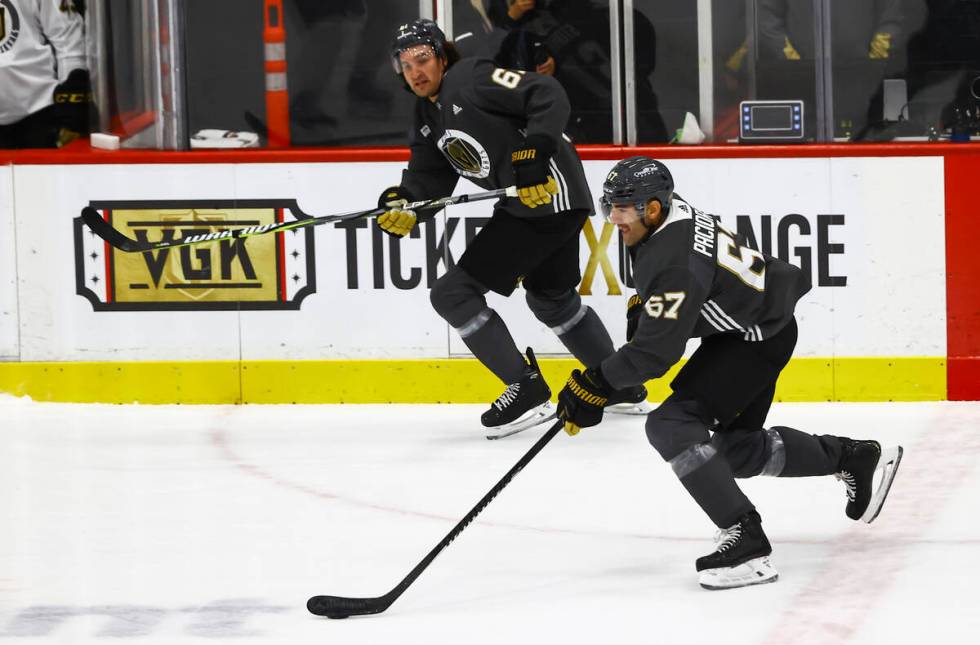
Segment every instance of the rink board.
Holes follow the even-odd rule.
[[[209,244],[164,258],[113,253],[71,219],[88,203],[113,204],[117,214],[137,201],[170,212],[190,204],[220,203],[222,207],[293,202],[300,213],[317,215],[369,208],[379,187],[397,183],[403,163],[185,163],[58,165],[20,165],[0,175],[0,232],[13,229],[16,235],[4,235],[0,289],[0,360],[0,382],[1,389],[45,400],[192,402],[486,401],[501,388],[467,357],[466,348],[429,306],[428,287],[445,270],[447,252],[457,260],[491,211],[487,203],[453,207],[399,243],[368,227],[318,227],[307,246],[259,238],[246,242],[256,287],[285,295],[267,302],[229,301],[218,266],[227,271],[226,283],[248,282],[242,258]],[[779,387],[783,400],[924,400],[945,398],[947,349],[944,161],[941,156],[761,159],[672,159],[670,165],[680,194],[733,229],[751,232],[758,246],[801,267],[811,275],[815,287],[797,306],[801,340]],[[581,240],[582,298],[603,317],[617,345],[625,341],[625,301],[633,290],[616,233],[598,217],[591,217]],[[509,299],[489,296],[521,346],[555,358],[552,386],[560,384],[571,365],[555,335],[531,316],[519,290]],[[585,161],[590,186],[599,186],[612,161]],[[289,287],[300,275],[312,287],[299,300]],[[654,398],[666,391],[666,378],[650,386]],[[456,193],[480,190],[463,180]]]
[[[16,278],[17,274],[13,201],[13,170],[11,166],[0,166],[0,361],[18,359],[18,338]]]

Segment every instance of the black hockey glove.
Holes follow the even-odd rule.
[[[629,298],[627,305],[627,319],[626,336],[627,342],[631,341],[638,327],[641,314],[643,310],[643,301],[637,293]]]
[[[56,121],[60,129],[58,146],[62,146],[84,134],[89,133],[89,110],[92,103],[89,75],[88,71],[83,69],[74,69],[68,76],[65,81],[56,86],[53,95],[53,102],[55,106]]]
[[[565,421],[564,429],[568,434],[573,436],[579,432],[581,428],[595,426],[601,422],[604,408],[613,389],[602,375],[600,370],[597,368],[584,371],[573,370],[565,386],[558,395],[557,417]]]
[[[380,229],[387,234],[399,238],[408,235],[417,223],[417,213],[413,210],[407,210],[403,207],[414,199],[403,187],[394,186],[386,189],[379,198],[378,208],[389,208],[387,212],[377,217],[376,222]]]
[[[558,193],[558,187],[554,177],[549,174],[548,164],[556,149],[554,141],[545,135],[533,134],[526,138],[524,146],[512,152],[512,162],[519,199],[527,207],[534,208],[540,205],[551,203],[553,195]]]

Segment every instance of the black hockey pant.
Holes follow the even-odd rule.
[[[781,426],[765,429],[763,425],[772,402],[778,376],[792,354],[797,338],[797,323],[793,319],[777,335],[760,342],[749,342],[732,333],[707,337],[672,383],[673,394],[647,416],[646,430],[649,441],[670,464],[686,489],[719,528],[731,527],[740,516],[755,509],[734,480],[761,475],[788,477],[828,475],[838,471],[841,458],[841,440],[829,435],[818,436]]]

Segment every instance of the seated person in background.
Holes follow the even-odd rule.
[[[63,146],[88,131],[88,110],[91,99],[85,51],[84,21],[80,4],[71,0],[7,0],[0,5],[0,89],[0,148],[50,148]]]

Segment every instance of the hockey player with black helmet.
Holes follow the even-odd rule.
[[[647,439],[671,466],[686,489],[719,529],[716,550],[696,561],[700,584],[707,589],[723,589],[775,581],[778,574],[770,561],[771,547],[755,508],[734,480],[761,475],[784,477],[835,475],[844,482],[847,495],[846,516],[870,523],[880,511],[903,453],[901,446],[885,450],[875,441],[809,434],[787,427],[764,427],[779,374],[790,359],[797,340],[796,303],[810,288],[809,278],[795,266],[752,249],[718,222],[674,193],[673,177],[663,163],[641,155],[618,162],[605,178],[600,205],[606,217],[618,227],[631,256],[638,297],[630,299],[628,343],[593,369],[575,370],[559,395],[558,414],[570,435],[601,422],[603,401],[613,391],[661,376],[682,357],[688,338],[701,338],[701,344],[671,383],[672,394],[646,418]],[[883,473],[876,487],[874,481],[878,469]]]
[[[409,161],[399,184],[383,191],[378,206],[390,209],[376,219],[380,229],[398,238],[410,234],[419,221],[436,213],[405,210],[406,202],[451,195],[461,175],[488,191],[516,185],[519,198],[506,197],[497,202],[489,222],[479,231],[457,263],[433,284],[430,299],[435,311],[457,331],[470,351],[507,387],[481,418],[490,439],[507,435],[542,421],[549,415],[551,393],[529,347],[526,361],[499,315],[488,306],[485,295],[489,290],[507,297],[522,283],[528,306],[537,319],[551,328],[569,351],[587,367],[596,367],[615,350],[610,337],[596,313],[582,302],[576,288],[580,280],[579,239],[583,223],[593,210],[582,164],[574,148],[562,132],[571,110],[562,86],[549,76],[499,68],[489,59],[462,59],[434,21],[421,19],[400,27],[390,50],[394,71],[417,98]],[[646,390],[640,383],[616,392],[611,400],[635,411],[645,405]]]

